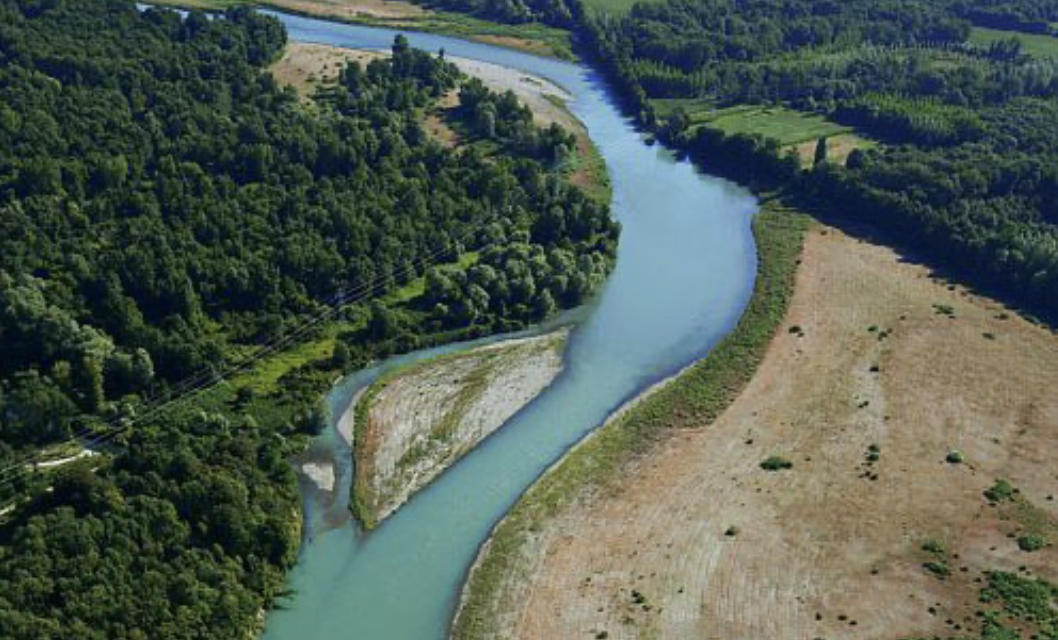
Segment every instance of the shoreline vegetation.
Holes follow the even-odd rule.
[[[306,17],[341,23],[400,30],[405,29],[455,37],[516,50],[536,55],[570,61],[579,60],[573,46],[571,32],[539,23],[514,25],[484,20],[466,14],[429,8],[401,0],[361,0],[354,2],[329,2],[321,0],[158,0],[157,5],[191,10],[220,11],[239,6],[256,7]]]
[[[500,94],[510,91],[532,112],[534,125],[541,128],[557,124],[573,135],[574,140],[569,157],[562,170],[571,183],[596,202],[608,205],[611,197],[611,187],[605,163],[580,120],[571,112],[568,102],[572,98],[565,89],[544,78],[501,65],[448,55],[446,59],[468,77],[478,79],[492,92]],[[315,94],[334,86],[344,64],[352,62],[366,64],[375,59],[387,59],[389,52],[292,41],[287,44],[282,56],[268,68],[281,85],[294,87],[305,107],[313,108]],[[459,92],[453,90],[438,100],[436,105],[424,110],[421,124],[427,134],[448,148],[460,149],[473,137],[457,121],[456,113],[460,106]]]
[[[706,424],[718,417],[748,383],[782,321],[791,296],[804,235],[811,224],[808,216],[790,209],[776,199],[764,203],[752,226],[758,249],[758,275],[750,301],[739,323],[707,356],[659,386],[650,389],[584,439],[549,469],[523,496],[494,529],[471,568],[463,590],[451,633],[452,640],[475,640],[489,637],[519,594],[519,578],[524,576],[532,559],[534,537],[545,521],[576,505],[579,500],[615,481],[629,463],[652,450],[659,442],[678,427],[669,423],[675,415],[680,424]]]
[[[353,419],[340,421],[352,431],[355,477],[350,499],[353,512],[366,529],[374,528],[416,493],[499,428],[543,391],[563,369],[563,355],[570,328],[563,328],[543,335],[506,341],[432,359],[392,371],[369,386],[347,410]]]

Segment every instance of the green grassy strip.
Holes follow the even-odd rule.
[[[641,1],[652,2],[659,2],[662,0],[585,0],[585,4],[589,10],[596,15],[608,15],[618,17],[627,14],[636,3]]]
[[[584,490],[618,480],[622,469],[632,459],[648,451],[672,426],[704,426],[717,418],[749,382],[787,311],[809,218],[772,202],[756,217],[753,227],[759,254],[757,280],[747,310],[733,331],[703,360],[585,440],[531,488],[494,530],[491,543],[467,582],[463,604],[452,630],[453,640],[473,640],[489,636],[497,619],[505,582],[520,573],[524,545],[545,522],[573,504]]]
[[[1015,38],[1021,42],[1023,52],[1040,59],[1058,57],[1058,37],[1041,34],[1031,34],[1013,31],[1007,31],[978,27],[974,27],[968,40],[972,43],[986,48],[995,42]]]

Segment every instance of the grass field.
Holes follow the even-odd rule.
[[[976,27],[971,31],[970,42],[985,47],[996,41],[1008,39],[1014,37],[1021,41],[1023,51],[1031,56],[1040,58],[1053,57],[1058,57],[1058,38],[1046,35],[1041,35]]]
[[[585,3],[589,9],[597,14],[601,14],[622,15],[629,12],[632,7],[638,2],[658,2],[662,0],[585,0]]]
[[[826,136],[830,162],[843,163],[853,149],[865,149],[874,146],[875,142],[857,135],[853,128],[835,123],[818,114],[800,112],[782,107],[767,107],[756,105],[742,105],[715,110],[707,100],[658,100],[654,103],[659,115],[666,116],[681,108],[686,112],[690,120],[692,129],[703,126],[718,129],[729,135],[739,133],[756,134],[777,140],[781,146],[793,149],[801,157],[803,166],[810,166],[814,157],[815,145],[819,138]]]
[[[694,123],[718,129],[730,135],[738,133],[757,134],[777,140],[783,146],[797,144],[827,136],[831,136],[851,132],[852,128],[835,123],[818,114],[808,114],[779,107],[750,107],[740,106],[727,109],[699,112],[691,117]]]

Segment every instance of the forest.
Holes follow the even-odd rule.
[[[889,232],[929,262],[1051,323],[1058,319],[1058,92],[1058,58],[1029,56],[1015,34],[1051,34],[1058,19],[1058,3],[1048,0],[676,0],[638,1],[627,13],[609,10],[607,1],[564,0],[565,11],[527,1],[516,19],[507,17],[508,0],[478,4],[463,0],[440,0],[439,5],[506,21],[535,20],[568,27],[556,14],[572,16],[581,52],[607,75],[630,114],[669,143],[689,153],[710,170],[767,190],[782,188],[818,213],[867,221]],[[825,161],[803,173],[787,148],[751,134],[726,135],[693,123],[680,110],[660,115],[657,100],[687,100],[706,110],[742,105],[780,106],[830,118],[882,143],[853,153],[847,167]],[[969,42],[974,26],[1008,30],[1011,36],[983,46]]]
[[[933,264],[1051,322],[1058,318],[1058,60],[1029,57],[1013,37],[982,48],[967,42],[973,23],[991,24],[975,11],[1021,16],[1019,20],[1052,19],[1054,3],[953,3],[910,0],[827,2],[803,0],[672,0],[635,5],[625,17],[585,18],[580,29],[582,39],[639,121],[713,170],[765,189],[784,189],[814,212],[867,222],[893,233],[900,243]],[[729,135],[694,123],[680,108],[663,115],[656,110],[658,99],[683,99],[705,110],[738,105],[774,105],[825,116],[871,137],[880,144],[853,151],[846,163],[818,162],[807,172],[776,141],[749,134]]]
[[[349,66],[310,110],[264,70],[286,44],[280,23],[241,8],[214,17],[137,7],[121,0],[0,0],[0,464],[0,497],[23,496],[0,528],[0,638],[241,638],[279,594],[299,543],[296,479],[286,460],[321,423],[317,399],[333,377],[381,353],[522,326],[581,303],[595,291],[613,265],[618,231],[605,206],[567,184],[559,168],[573,142],[561,128],[538,129],[512,96],[489,93],[441,58],[412,49],[398,37],[390,59]],[[268,391],[224,382],[162,414],[158,403],[180,397],[189,379],[210,381],[277,337],[321,334],[336,331],[334,354],[295,369]],[[472,99],[460,117],[491,143],[488,150],[448,150],[429,138],[419,124],[424,107],[458,86]],[[80,437],[111,435],[100,454],[48,474],[20,473],[25,455]],[[337,313],[339,324],[306,329],[338,303],[366,299]],[[400,292],[425,278],[429,294],[403,299]]]

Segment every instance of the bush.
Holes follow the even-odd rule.
[[[997,479],[991,488],[984,491],[984,496],[991,502],[996,503],[1008,500],[1013,500],[1017,491],[1006,479]]]
[[[953,464],[961,464],[964,460],[964,456],[959,450],[953,450],[949,451],[945,458],[948,463]]]
[[[759,464],[761,468],[767,471],[778,471],[792,468],[793,464],[788,460],[780,456],[770,456]]]
[[[924,551],[937,554],[945,554],[945,547],[943,542],[931,538],[924,541],[921,547]]]
[[[1034,534],[1028,534],[1017,537],[1017,541],[1018,547],[1023,551],[1030,553],[1041,549],[1046,545],[1046,541],[1042,536]]]

